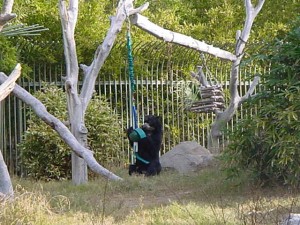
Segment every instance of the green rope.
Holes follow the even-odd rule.
[[[132,49],[132,45],[130,31],[127,31],[127,41],[128,57],[128,71],[131,85],[131,89],[132,93],[134,93],[136,89],[136,85],[134,77],[134,67],[133,60]]]
[[[128,18],[127,38],[127,48],[128,54],[127,52],[128,60],[128,71],[130,83],[130,90],[131,94],[130,98],[131,112],[131,119],[134,129],[136,129],[138,125],[137,120],[137,118],[135,106],[134,94],[136,90],[136,86],[134,74],[134,68],[132,50],[132,45],[130,31],[130,22]],[[134,142],[133,147],[133,153],[131,159],[131,163],[134,164],[135,164],[135,160],[136,158],[135,154],[137,154],[138,150],[138,143],[136,142]]]

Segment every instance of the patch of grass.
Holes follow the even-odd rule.
[[[291,212],[300,212],[298,191],[283,187],[276,187],[262,188],[251,183],[247,174],[233,180],[228,180],[219,168],[211,168],[189,175],[180,175],[171,171],[164,171],[158,176],[148,178],[141,176],[128,176],[126,170],[116,171],[125,180],[121,182],[112,182],[100,177],[90,182],[86,185],[75,186],[69,181],[53,182],[39,182],[21,179],[14,179],[16,194],[15,201],[1,203],[0,224],[63,224],[117,224],[121,225],[138,224],[180,224],[230,225],[261,224],[278,224],[282,217]]]

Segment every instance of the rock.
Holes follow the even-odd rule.
[[[293,214],[291,213],[284,221],[282,224],[283,225],[300,225],[300,214]]]
[[[194,141],[188,141],[186,142],[182,142],[166,153],[160,157],[160,161],[163,168],[169,168],[177,170],[180,173],[184,174],[197,171],[212,164],[213,159],[213,155],[205,148]]]

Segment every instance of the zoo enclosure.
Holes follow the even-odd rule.
[[[228,95],[230,68],[230,64],[207,56],[205,64],[201,58],[198,52],[174,45],[157,42],[144,44],[140,43],[136,44],[134,49],[136,86],[137,88],[136,103],[139,121],[147,114],[155,114],[161,116],[164,127],[162,153],[166,152],[182,141],[196,141],[203,146],[207,146],[207,139],[209,128],[214,116],[212,113],[196,113],[186,110],[186,104],[198,95],[198,83],[191,81],[190,71],[195,71],[196,65],[203,65],[206,74],[212,73],[212,82],[219,82],[223,87],[226,105]],[[22,168],[20,164],[20,154],[18,146],[26,129],[26,122],[30,108],[11,94],[0,106],[0,146],[5,160],[11,173],[22,174]],[[129,85],[125,57],[115,57],[114,51],[124,56],[127,49],[123,49],[124,43],[115,47],[108,61],[118,63],[119,67],[114,66],[112,70],[108,65],[101,71],[94,89],[106,98],[111,108],[119,115],[121,128],[123,130],[130,126],[129,121]],[[50,65],[37,63],[31,66],[32,70],[28,78],[23,76],[19,81],[19,85],[32,93],[40,89],[46,84],[50,83],[60,87],[65,86],[62,78],[65,73],[63,64],[56,64]],[[254,66],[248,66],[241,69],[239,90],[244,94],[249,86],[250,81],[246,79],[247,75],[257,73],[259,69]],[[233,129],[235,121],[244,117],[244,112],[240,111],[226,127]],[[131,150],[124,138],[121,151],[129,156]]]

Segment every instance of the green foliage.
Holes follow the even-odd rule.
[[[56,62],[61,60],[63,56],[62,39],[61,27],[58,9],[58,1],[54,0],[50,0],[46,2],[41,0],[16,0],[14,3],[14,11],[18,16],[14,23],[22,23],[27,25],[38,24],[43,26],[49,29],[48,31],[42,32],[40,36],[30,37],[22,37],[14,38],[13,41],[14,44],[19,46],[21,53],[21,59],[27,63],[34,62],[47,62],[51,63]]]
[[[79,11],[78,22],[76,30],[76,39],[78,55],[78,59],[80,63],[90,64],[92,60],[95,52],[97,48],[103,41],[105,37],[110,24],[109,15],[113,15],[114,11],[108,10],[107,9],[110,5],[109,1],[90,0],[88,1],[80,1],[80,7]]]
[[[15,66],[17,62],[17,51],[15,47],[13,47],[7,38],[0,35],[0,71],[9,74]]]
[[[242,29],[245,16],[245,10],[242,2],[234,0],[213,0],[209,1],[189,0],[167,0],[163,1],[151,0],[149,9],[142,13],[152,21],[165,28],[194,37],[195,39],[202,40],[215,45],[233,43],[235,42],[235,33],[237,29]],[[14,11],[18,16],[14,23],[23,23],[28,25],[39,24],[49,29],[49,31],[42,32],[41,36],[37,37],[17,38],[13,39],[14,44],[20,46],[22,59],[26,62],[46,62],[51,63],[63,61],[63,50],[61,24],[59,16],[58,5],[56,0],[50,0],[46,2],[42,0],[16,0],[14,6]],[[109,26],[109,16],[113,15],[119,1],[91,0],[88,1],[79,1],[79,11],[78,20],[76,28],[76,40],[79,63],[90,64],[97,46],[103,41]],[[293,0],[288,4],[284,4],[279,0],[266,1],[263,9],[255,21],[251,36],[249,42],[264,41],[272,40],[276,35],[287,31],[289,27],[287,22],[297,15],[300,5],[299,1]],[[150,42],[157,39],[132,25],[132,34],[136,43],[143,41]],[[117,65],[119,65],[120,57],[124,58],[126,53],[117,50],[108,65],[104,68],[114,72],[118,70]],[[125,29],[123,29],[119,35],[117,42],[124,43],[125,37]],[[137,0],[134,5],[139,6],[146,2],[142,0]],[[146,56],[150,51],[145,51]]]
[[[192,30],[193,34],[203,40],[213,43],[234,43],[235,34],[236,30],[240,30],[244,27],[245,13],[245,9],[243,1],[229,0],[213,0],[209,1],[189,0],[188,1],[196,11],[197,19],[196,26],[204,27],[204,29]],[[300,6],[300,2],[296,0],[289,1],[289,4],[284,4],[279,0],[275,0],[271,1],[266,1],[261,11],[255,20],[249,41],[251,43],[271,40],[279,34],[286,31],[290,28],[288,22],[295,19],[296,15],[299,15],[298,10]],[[182,2],[187,2],[186,0]]]
[[[14,43],[19,45],[21,43],[21,47],[23,59],[27,62],[46,62],[51,63],[60,62],[63,58],[63,49],[61,25],[57,0],[50,0],[46,2],[42,0],[16,0],[14,6],[14,12],[19,16],[15,23],[34,24],[39,24],[49,29],[49,31],[43,32],[40,36],[36,37],[19,38],[15,39]],[[109,15],[113,13],[107,9],[112,4],[108,1],[89,0],[91,1],[79,1],[79,9],[78,22],[76,28],[76,38],[78,59],[80,63],[86,63],[90,62],[97,47],[102,41],[109,25]]]
[[[20,143],[20,149],[22,153],[22,162],[27,170],[29,176],[38,179],[49,180],[56,179],[58,180],[70,178],[71,172],[71,150],[61,139],[55,131],[39,119],[35,114],[31,113],[30,121],[28,121],[28,128],[25,134],[24,140]],[[95,153],[95,158],[103,164],[119,164],[121,160],[120,154],[121,134],[121,129],[118,123],[118,118],[111,110],[104,99],[96,95],[91,101],[86,113],[86,125],[89,132],[88,139],[88,143],[90,147]],[[36,92],[35,95],[40,101],[44,103],[48,111],[53,115],[62,121],[67,121],[66,96],[62,89],[53,86],[49,86],[40,91]]]
[[[124,156],[121,155],[121,140],[123,136],[120,123],[117,115],[112,111],[110,107],[104,99],[96,95],[91,101],[91,103],[89,104],[85,118],[87,128],[89,132],[88,139],[89,146],[95,151],[95,158],[99,160],[101,163],[119,165],[119,163],[125,161]]]
[[[265,63],[271,63],[271,71],[264,76],[264,89],[257,97],[248,103],[245,109],[256,109],[258,113],[250,118],[246,118],[239,123],[236,130],[231,134],[230,143],[223,156],[226,160],[229,169],[233,172],[237,172],[246,168],[251,170],[262,180],[270,179],[294,185],[298,185],[300,176],[300,146],[299,142],[300,134],[300,60],[300,17],[295,23],[293,28],[284,38],[276,39],[272,44],[268,45],[265,52],[257,58],[262,60]]]

